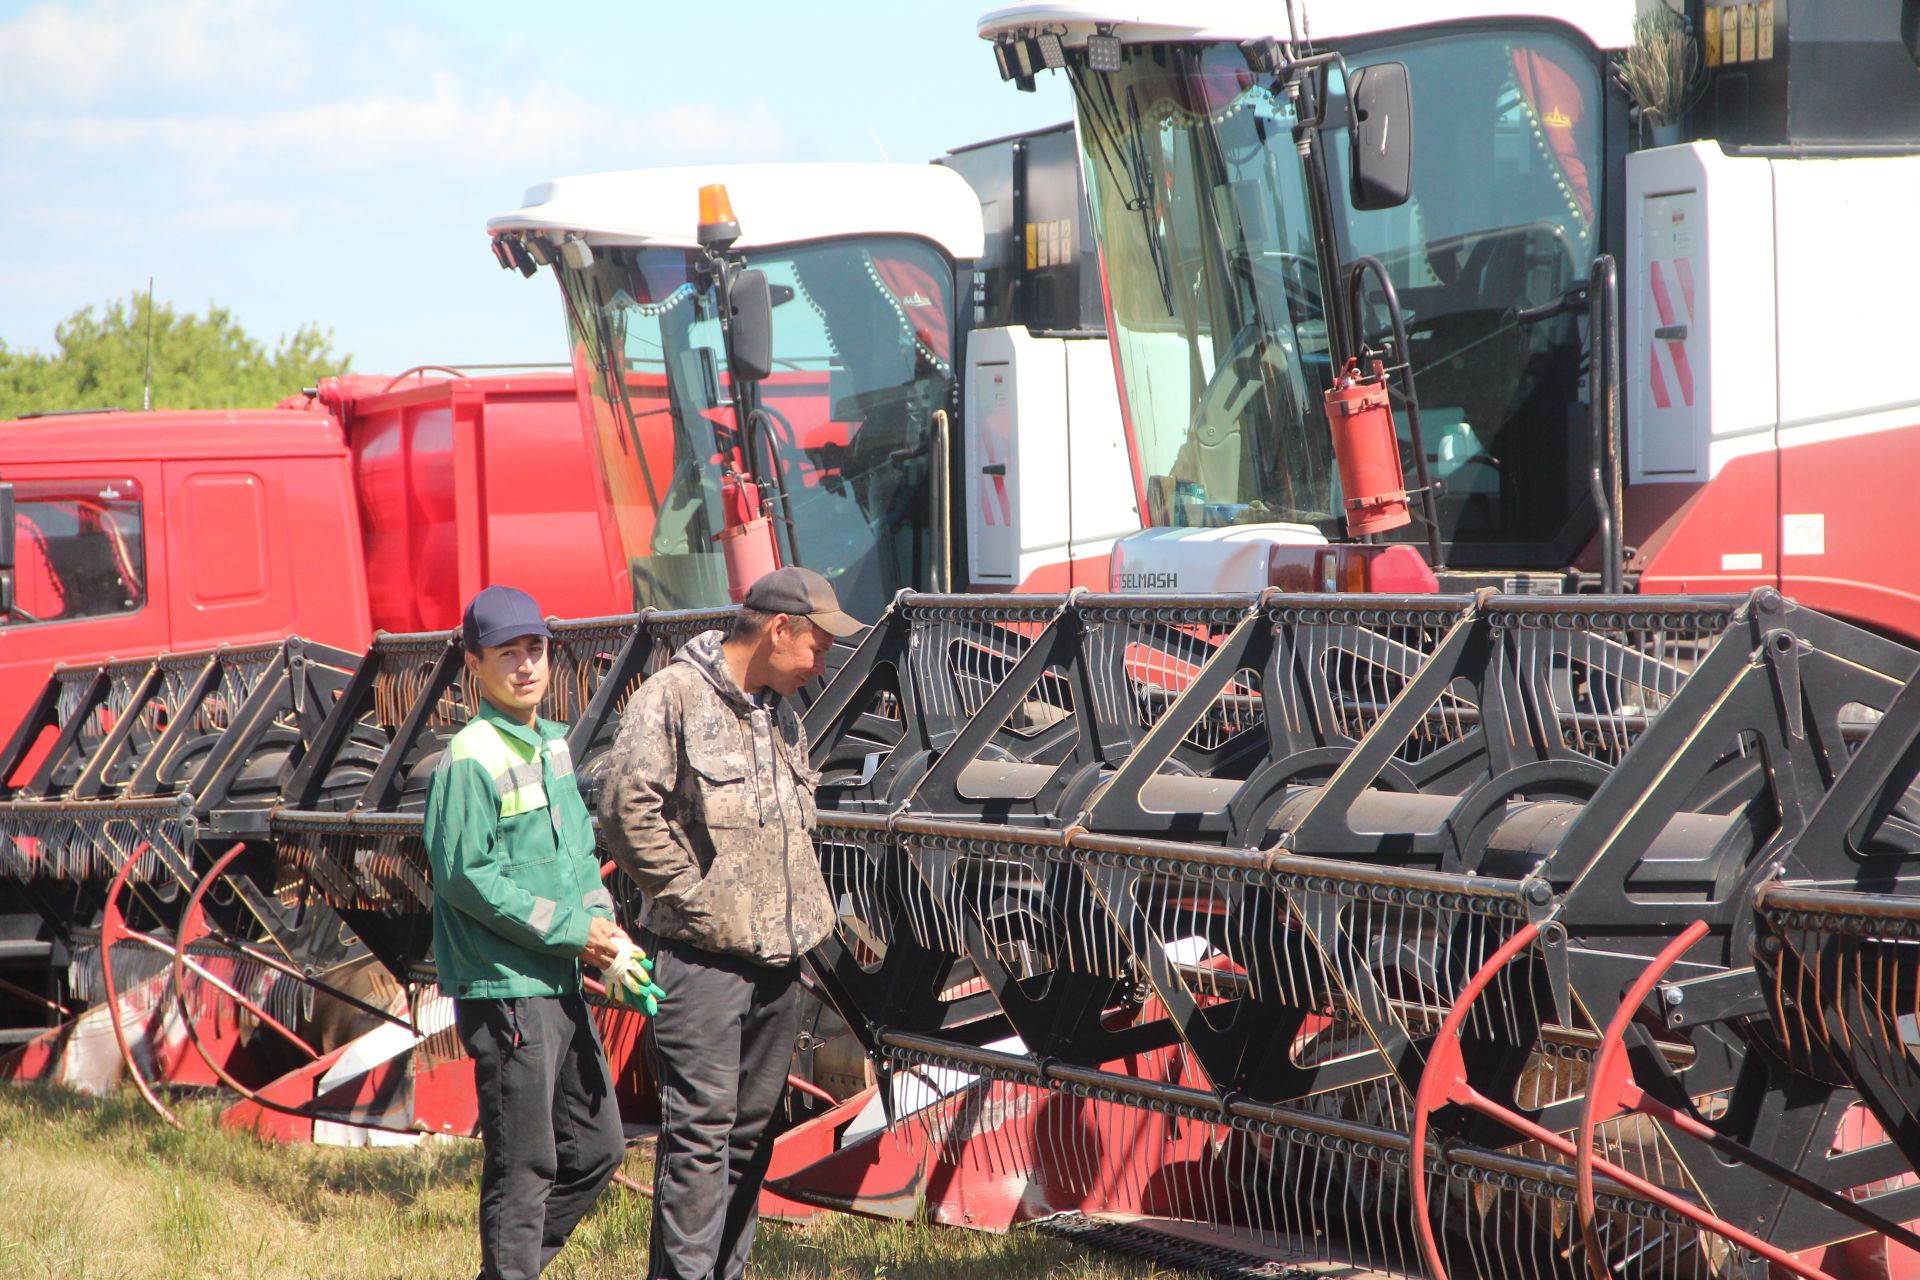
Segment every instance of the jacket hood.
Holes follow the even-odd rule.
[[[752,702],[736,682],[726,663],[723,651],[724,631],[714,630],[699,634],[687,643],[674,658],[675,662],[687,663],[700,672],[730,706],[743,713],[752,709]]]

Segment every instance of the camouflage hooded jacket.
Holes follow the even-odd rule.
[[[808,767],[808,743],[795,711],[782,699],[749,699],[725,665],[720,631],[696,636],[663,671],[646,680],[627,706],[606,770],[599,820],[612,857],[646,895],[640,925],[656,935],[771,965],[789,964],[828,936],[836,915],[812,846],[815,773]]]

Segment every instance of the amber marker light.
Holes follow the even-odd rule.
[[[717,183],[702,186],[699,190],[699,219],[697,229],[697,241],[705,248],[724,249],[740,236],[740,228],[733,212],[726,186]]]

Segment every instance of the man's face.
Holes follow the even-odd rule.
[[[485,647],[478,655],[468,652],[466,662],[485,695],[502,711],[527,719],[534,714],[548,686],[550,671],[546,636],[527,635],[498,646]]]
[[[781,696],[792,696],[809,680],[824,673],[826,656],[832,645],[832,636],[805,617],[781,614],[774,617],[768,627],[770,640],[769,657],[770,673],[768,683]]]

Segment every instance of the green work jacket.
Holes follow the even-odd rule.
[[[580,988],[580,954],[593,916],[612,917],[612,900],[600,878],[591,818],[578,789],[562,725],[542,718],[533,726],[518,724],[483,700],[479,711],[451,741],[429,784],[424,831],[434,882],[434,943],[440,990],[456,998],[504,998],[571,994]]]

